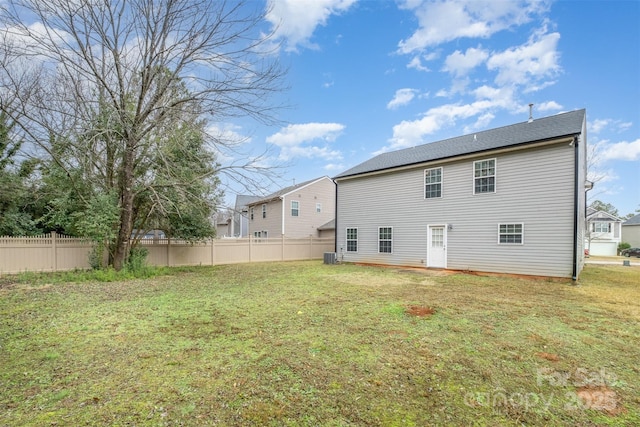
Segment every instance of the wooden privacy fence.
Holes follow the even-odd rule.
[[[147,264],[153,266],[211,265],[254,262],[322,259],[324,252],[334,252],[334,238],[258,238],[250,237],[241,239],[215,239],[194,243],[180,240],[164,239],[141,239],[141,246],[148,250]],[[30,271],[59,271],[90,268],[89,255],[93,245],[89,240],[61,235],[54,233],[33,237],[0,237],[0,274],[15,273]]]

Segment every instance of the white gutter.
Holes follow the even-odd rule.
[[[281,219],[282,217],[281,226],[281,233],[283,237],[285,233],[285,197],[283,194],[280,198],[282,202],[282,212]]]

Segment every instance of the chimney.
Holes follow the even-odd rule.
[[[533,113],[532,115],[533,107],[534,103],[529,103],[529,117],[528,121],[530,124],[533,120]]]

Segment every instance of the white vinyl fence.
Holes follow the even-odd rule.
[[[254,262],[322,259],[324,252],[334,252],[334,238],[328,238],[257,238],[252,237],[241,239],[213,239],[197,243],[168,239],[143,239],[140,244],[148,250],[147,264],[153,266],[213,265]],[[93,244],[89,240],[61,235],[54,233],[35,237],[0,237],[0,274],[15,273],[30,271],[59,271],[90,268],[88,258]]]

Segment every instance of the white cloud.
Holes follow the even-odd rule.
[[[564,109],[561,105],[554,101],[549,101],[541,103],[539,105],[535,106],[536,109],[540,111],[558,111]]]
[[[464,54],[461,51],[457,50],[446,58],[443,71],[447,71],[457,76],[465,75],[471,70],[481,64],[487,59],[489,55],[487,51],[480,48],[468,48]]]
[[[405,54],[421,50],[460,38],[486,38],[499,31],[529,22],[536,15],[549,8],[547,3],[535,0],[527,1],[493,1],[483,2],[475,0],[433,1],[423,1],[407,0],[400,7],[414,12],[419,22],[419,28],[407,39],[401,41],[398,45],[399,52]]]
[[[531,82],[535,82],[556,75],[560,70],[557,46],[560,36],[558,32],[546,34],[535,34],[524,44],[493,55],[487,60],[487,68],[498,72],[495,81],[498,85],[505,85],[510,84],[526,86]]]
[[[332,160],[339,160],[343,158],[339,150],[332,150],[328,147],[328,143],[334,142],[346,127],[338,123],[308,123],[306,124],[296,124],[290,125],[282,129],[278,132],[266,138],[266,141],[280,147],[280,160],[289,160],[297,157],[310,158],[320,158]],[[323,146],[306,144],[315,141],[325,141]]]
[[[407,64],[407,68],[411,68],[415,69],[419,71],[424,71],[426,72],[431,71],[428,67],[422,64],[422,59],[420,56],[416,56]]]
[[[606,143],[602,149],[602,156],[604,160],[640,161],[640,139],[636,139],[635,141],[629,142],[624,141],[622,142],[607,144]]]
[[[342,13],[349,9],[357,0],[316,0],[310,1],[288,0],[269,0],[266,18],[273,26],[276,39],[285,39],[285,51],[297,51],[298,47],[317,48],[315,44],[311,43],[310,39],[317,27],[325,25],[330,16]]]
[[[607,128],[611,128],[618,132],[623,132],[627,130],[632,126],[632,122],[623,122],[619,120],[605,119],[596,119],[588,121],[587,126],[588,132],[591,133],[597,134]]]
[[[416,89],[404,88],[396,91],[394,97],[387,105],[387,109],[395,110],[401,106],[407,105],[409,103],[415,98],[417,91]]]

